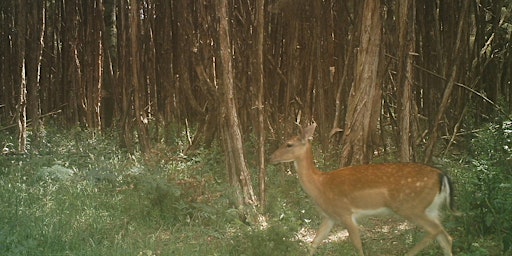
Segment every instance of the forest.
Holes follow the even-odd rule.
[[[0,255],[290,255],[306,253],[306,242],[293,235],[305,227],[315,230],[321,218],[298,184],[291,165],[269,165],[268,156],[286,139],[298,133],[299,128],[315,122],[318,126],[313,140],[316,161],[321,169],[330,170],[341,167],[382,162],[417,162],[435,166],[450,174],[456,187],[458,208],[465,214],[461,217],[446,216],[446,227],[453,236],[455,255],[506,255],[512,253],[512,87],[512,0],[442,0],[426,1],[404,0],[223,0],[207,1],[165,0],[0,0],[0,203],[5,206],[0,212]],[[368,230],[363,242],[371,254],[388,255],[404,254],[422,234],[413,228],[399,230],[398,247],[381,248],[391,237]],[[319,255],[355,253],[348,241],[324,243]],[[439,255],[438,246],[431,246],[426,255]]]

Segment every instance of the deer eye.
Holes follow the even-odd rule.
[[[293,143],[288,143],[287,142],[286,147],[289,148],[293,147]]]

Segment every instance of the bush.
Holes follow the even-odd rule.
[[[487,251],[482,245],[474,242],[482,237],[490,237],[502,244],[498,245],[500,252],[494,252],[499,254],[510,252],[512,248],[512,220],[510,216],[512,216],[512,177],[512,121],[507,120],[488,125],[476,133],[476,137],[472,140],[468,162],[469,168],[458,173],[460,195],[459,199],[465,208],[464,223],[465,229],[464,234],[471,251],[475,251],[476,255],[495,255],[491,251]]]

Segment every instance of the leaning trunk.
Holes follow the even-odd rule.
[[[217,12],[219,16],[219,68],[220,86],[219,86],[221,98],[222,118],[220,122],[223,134],[223,141],[226,158],[229,177],[232,184],[236,191],[238,207],[247,209],[246,216],[251,221],[257,221],[250,218],[255,217],[255,210],[254,206],[258,203],[253,190],[251,175],[247,167],[243,150],[243,146],[238,115],[236,107],[234,82],[233,80],[232,57],[229,28],[228,5],[228,0],[220,0],[217,6]],[[247,208],[244,206],[251,206]]]

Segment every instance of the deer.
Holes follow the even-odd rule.
[[[309,246],[309,252],[312,256],[320,244],[327,236],[335,224],[342,224],[348,231],[350,240],[360,256],[364,256],[359,226],[356,221],[362,217],[393,213],[398,215],[424,229],[426,233],[425,237],[410,250],[406,255],[410,256],[415,255],[425,248],[435,239],[441,247],[445,256],[452,256],[452,239],[441,223],[441,211],[444,204],[454,215],[461,215],[454,209],[454,195],[451,180],[445,173],[438,169],[427,165],[416,163],[388,163],[351,166],[328,172],[322,172],[315,166],[311,141],[316,127],[315,123],[302,129],[299,135],[288,140],[271,155],[270,163],[274,164],[288,162],[293,162],[302,188],[316,205],[323,217],[321,224],[313,240]]]

